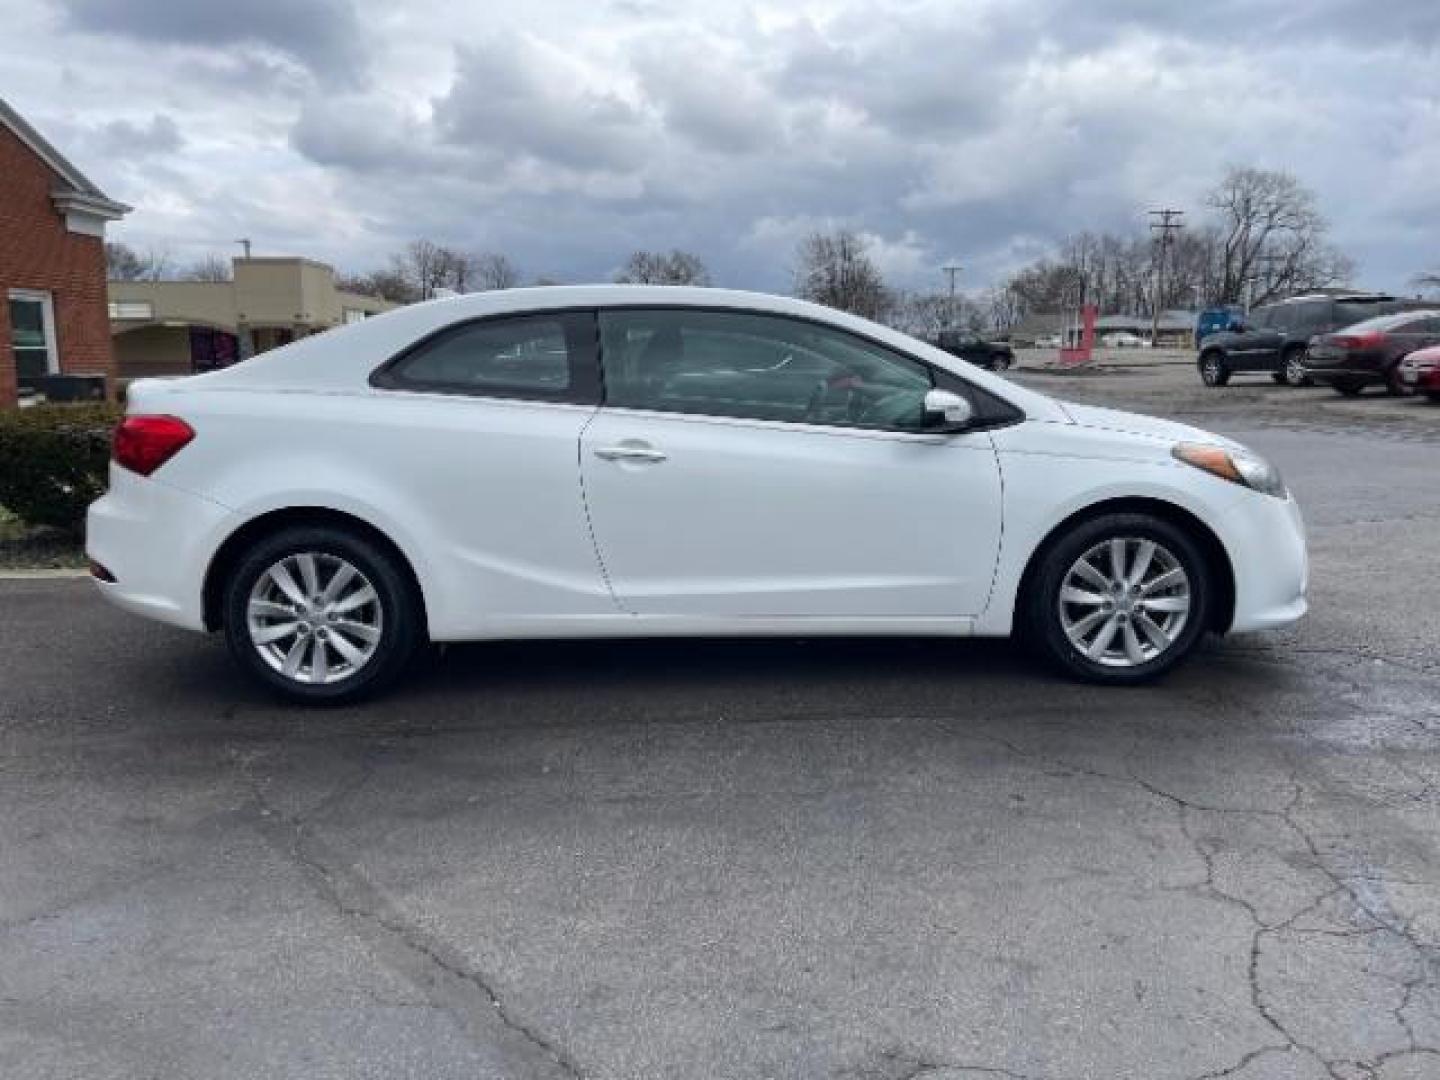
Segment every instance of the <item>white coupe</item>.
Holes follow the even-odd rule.
[[[1137,683],[1173,667],[1206,632],[1253,631],[1287,624],[1304,614],[1307,562],[1300,512],[1274,468],[1233,441],[1176,423],[1051,400],[881,325],[789,298],[707,289],[595,285],[489,292],[420,304],[297,342],[221,371],[178,380],[135,382],[116,436],[109,492],[89,510],[87,549],[100,591],[126,609],[194,630],[223,630],[236,662],[273,688],[307,702],[350,700],[393,682],[423,641],[697,635],[1007,635],[1017,632],[1073,676],[1110,683]]]

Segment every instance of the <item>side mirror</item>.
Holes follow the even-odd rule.
[[[926,431],[957,432],[965,430],[974,419],[974,409],[970,402],[959,394],[943,389],[932,389],[925,394],[923,402],[923,426]]]

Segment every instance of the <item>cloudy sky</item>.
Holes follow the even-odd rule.
[[[1399,289],[1420,270],[1440,268],[1440,0],[830,0],[750,3],[719,0],[215,0],[1,0],[0,92],[110,194],[137,207],[114,235],[184,262],[251,236],[259,253],[301,253],[364,270],[413,237],[508,253],[526,273],[573,281],[608,278],[630,249],[680,246],[702,255],[721,284],[785,291],[796,238],[818,226],[845,224],[865,233],[889,278],[905,287],[939,286],[941,264],[957,260],[970,287],[992,282],[1074,230],[1142,228],[1146,208],[1168,205],[1201,215],[1203,195],[1230,162],[1289,169],[1316,191],[1338,243],[1360,262],[1359,284]]]

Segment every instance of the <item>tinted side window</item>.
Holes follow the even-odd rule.
[[[925,365],[838,330],[780,316],[734,312],[658,309],[601,312],[600,321],[607,404],[612,406],[768,420],[900,430],[921,429],[923,397],[933,384]]]
[[[548,313],[477,321],[456,325],[418,344],[378,373],[372,381],[386,387],[546,400],[597,401],[599,385],[595,374],[593,317],[586,313]]]
[[[1285,328],[1292,333],[1309,333],[1318,332],[1330,324],[1332,317],[1332,305],[1328,300],[1290,305],[1292,312]]]
[[[1262,307],[1256,309],[1246,318],[1245,322],[1247,329],[1267,329],[1272,326],[1276,309],[1272,307]]]

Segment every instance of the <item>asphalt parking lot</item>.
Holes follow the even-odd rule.
[[[0,581],[0,1077],[910,1078],[1408,1080],[1440,1076],[1440,406],[1249,383],[1205,391],[1190,368],[1152,364],[1078,377],[1020,372],[1016,378],[1058,395],[1190,419],[1238,437],[1278,461],[1304,505],[1312,540],[1312,614],[1294,630],[1216,642],[1162,685],[1123,692],[1057,681],[1003,642],[866,641],[531,644],[452,647],[386,700],[362,708],[308,712],[274,705],[233,672],[220,643],[151,625],[104,607],[84,581]]]

